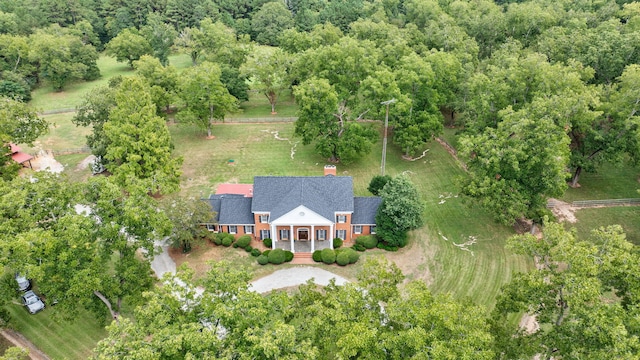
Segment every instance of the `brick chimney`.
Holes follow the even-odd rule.
[[[324,176],[331,175],[336,176],[337,171],[335,165],[325,165],[324,168]]]

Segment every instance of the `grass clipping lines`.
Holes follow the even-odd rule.
[[[469,248],[470,246],[474,245],[477,241],[477,237],[472,235],[469,235],[467,241],[463,243],[457,243],[453,241],[451,243],[455,246],[459,248],[461,250],[470,252],[472,256],[475,256],[474,252]],[[440,232],[437,233],[446,241],[450,240],[446,237]]]
[[[273,135],[275,140],[282,141],[286,141],[291,145],[292,145],[290,152],[290,156],[293,161],[295,154],[297,145],[300,141],[297,141],[293,143],[287,138],[283,138],[279,137],[279,131],[275,130],[261,130],[261,132],[266,132]]]

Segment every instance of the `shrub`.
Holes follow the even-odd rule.
[[[213,242],[217,245],[222,245],[222,240],[225,238],[226,234],[227,233],[216,233]]]
[[[349,252],[348,250],[349,263],[352,264],[356,263],[359,259],[360,254],[354,250],[352,249],[351,248]]]
[[[379,242],[377,246],[377,248],[385,250],[394,252],[398,250],[398,247],[389,245],[383,242]]]
[[[238,242],[234,243],[233,244],[233,248],[238,248],[239,247],[237,243]]]
[[[225,236],[222,241],[222,245],[226,247],[228,247],[232,245],[234,238],[232,237]]]
[[[257,257],[257,262],[261,265],[265,265],[270,262],[269,261],[268,257],[263,254]]]
[[[244,248],[246,252],[251,252],[253,250],[252,246],[249,245]]]
[[[268,255],[272,250],[270,249],[265,250],[262,254],[264,254],[262,255],[268,256]]]
[[[348,252],[344,251],[342,252],[340,252],[336,257],[336,263],[341,266],[345,266],[349,264],[349,256]]]
[[[254,247],[251,251],[251,255],[255,257],[257,257],[261,255],[261,251],[259,249],[255,248]]]
[[[342,246],[343,242],[343,240],[339,238],[334,238],[333,241],[333,248],[336,249],[340,248]]]
[[[321,250],[315,250],[312,255],[312,259],[316,262],[322,262],[322,259]]]
[[[214,239],[215,241],[216,237],[217,233],[212,232],[208,231],[207,232],[205,236],[206,239],[215,244]]]
[[[268,248],[271,248],[272,246],[272,239],[270,238],[267,238],[263,239],[263,245]]]
[[[334,263],[336,259],[336,255],[334,250],[327,248],[326,248],[321,251],[321,255],[322,261],[326,264],[332,264]]]
[[[284,263],[286,259],[286,255],[284,250],[282,249],[275,249],[270,252],[269,251],[268,258],[269,262],[273,264],[280,264]]]
[[[294,254],[290,251],[286,250],[288,251],[285,251],[285,262],[289,262],[293,260],[294,256]]]
[[[366,235],[362,236],[359,236],[356,240],[356,244],[360,245],[367,249],[372,249],[376,247],[378,243],[378,239],[374,236],[370,235]]]
[[[246,248],[251,242],[251,236],[249,235],[241,235],[236,242],[237,246],[242,248]]]
[[[364,252],[366,249],[367,248],[360,244],[357,244],[357,243],[353,245],[352,248],[357,251]]]

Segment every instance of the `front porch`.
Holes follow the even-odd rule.
[[[279,241],[274,241],[274,248],[277,248],[290,251],[294,253],[311,253],[316,250],[321,250],[327,248],[332,248],[330,241],[332,240],[316,240],[310,241],[294,240],[293,242],[290,240],[283,240]]]

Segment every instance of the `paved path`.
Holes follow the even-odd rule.
[[[302,266],[279,270],[269,275],[252,282],[250,288],[259,293],[264,293],[272,290],[300,285],[305,283],[310,279],[314,278],[314,283],[325,286],[329,284],[330,279],[335,278],[338,285],[344,285],[350,281],[340,276],[325,270],[316,267]]]
[[[156,241],[154,245],[161,248],[162,252],[155,255],[151,263],[151,267],[155,273],[158,279],[162,279],[163,275],[166,273],[176,274],[176,265],[173,259],[169,255],[168,250],[169,246],[166,238],[164,241]]]

